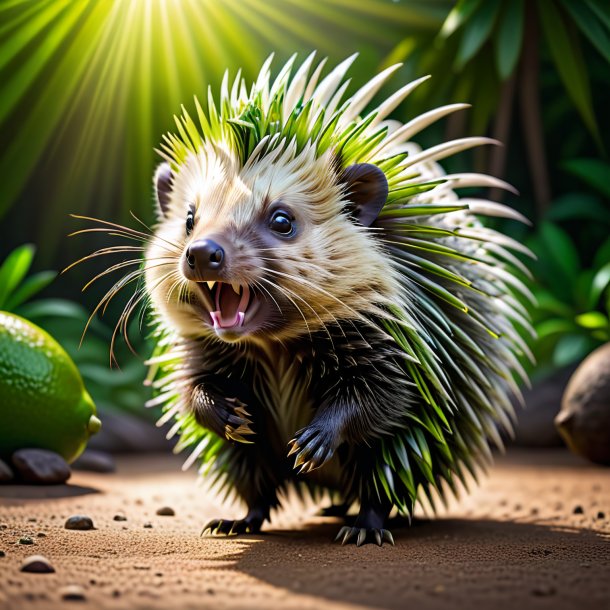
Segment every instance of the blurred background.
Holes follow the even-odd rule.
[[[357,51],[361,55],[350,72],[352,91],[389,64],[404,63],[380,97],[423,75],[433,75],[393,115],[404,121],[436,106],[456,102],[470,102],[472,108],[428,128],[419,139],[424,146],[467,135],[489,135],[502,141],[504,146],[463,153],[443,163],[450,172],[474,169],[501,177],[515,186],[520,195],[497,192],[479,194],[512,205],[533,221],[529,228],[507,220],[494,225],[530,247],[538,259],[526,261],[534,279],[528,280],[539,304],[531,312],[539,338],[530,340],[537,364],[526,364],[535,385],[525,395],[529,409],[522,414],[516,442],[548,447],[561,443],[553,425],[565,384],[577,365],[594,349],[610,340],[610,166],[607,155],[610,112],[610,4],[600,0],[380,0],[36,0],[4,0],[0,5],[0,262],[0,308],[24,315],[51,332],[75,359],[104,418],[106,431],[91,443],[110,450],[155,448],[161,439],[140,421],[157,417],[142,408],[148,391],[142,384],[152,344],[136,320],[130,336],[139,357],[131,356],[122,341],[117,347],[118,368],[109,366],[109,341],[124,300],[116,299],[102,318],[96,317],[81,348],[77,348],[89,314],[111,283],[100,281],[83,293],[81,287],[109,264],[92,260],[59,276],[55,272],[109,242],[107,237],[67,235],[85,226],[69,214],[88,215],[137,227],[131,212],[147,223],[153,222],[152,174],[159,159],[154,151],[183,105],[193,115],[193,96],[205,97],[208,85],[216,92],[226,67],[234,77],[238,67],[251,80],[268,54],[275,53],[276,71],[295,51],[302,59],[314,49],[332,65]]]

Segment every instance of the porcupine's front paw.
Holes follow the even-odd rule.
[[[307,473],[324,465],[327,461],[331,459],[340,442],[335,433],[314,424],[311,424],[297,432],[295,436],[288,444],[290,448],[288,456],[296,454],[294,468],[299,468],[299,474],[303,473]]]
[[[249,414],[246,410],[245,405],[235,398],[227,398],[225,402],[228,403],[224,420],[224,434],[228,439],[244,443],[251,443],[252,441],[246,439],[244,435],[253,435],[254,431],[249,427],[252,422],[249,418]]]

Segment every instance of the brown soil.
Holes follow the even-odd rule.
[[[392,523],[396,546],[342,547],[331,542],[341,523],[335,519],[312,517],[316,508],[294,506],[276,516],[264,535],[225,539],[199,538],[201,527],[209,518],[240,515],[239,507],[223,508],[218,498],[194,484],[194,472],[180,473],[178,461],[164,457],[138,457],[120,461],[117,475],[75,473],[70,485],[53,487],[0,486],[0,549],[7,555],[0,558],[0,608],[53,610],[70,606],[93,608],[182,608],[395,609],[527,609],[610,608],[610,471],[575,459],[562,451],[513,452],[502,458],[474,492],[431,520],[420,519],[410,528]],[[34,554],[46,555],[57,571],[52,574],[29,574],[18,571],[24,558]],[[68,531],[62,525],[73,513],[91,516],[97,529],[90,531]],[[61,601],[61,589],[68,585],[80,585],[85,591],[86,601]],[[156,510],[164,505],[175,509],[176,516],[156,516]],[[16,543],[24,534],[32,537],[36,544],[27,546]],[[112,520],[117,513],[126,516],[125,522]]]

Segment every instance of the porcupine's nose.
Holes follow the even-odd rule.
[[[186,260],[189,268],[195,272],[201,279],[213,279],[216,275],[223,267],[225,259],[225,253],[223,248],[216,242],[210,239],[199,239],[190,244],[185,253]]]

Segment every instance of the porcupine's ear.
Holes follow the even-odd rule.
[[[167,216],[173,181],[173,173],[168,162],[162,162],[157,168],[154,175],[154,184],[156,199],[160,212],[163,216]]]
[[[361,225],[368,227],[375,221],[386,201],[388,194],[388,183],[384,172],[376,166],[367,163],[349,165],[341,174],[339,180],[345,187],[346,198],[350,201],[347,210],[351,217],[358,221]]]

